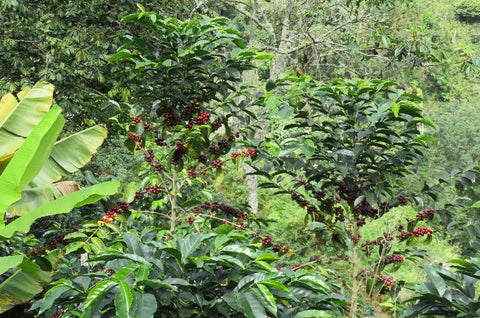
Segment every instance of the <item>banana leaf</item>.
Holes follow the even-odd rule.
[[[91,160],[92,156],[101,145],[107,136],[107,129],[99,124],[69,136],[55,143],[52,150],[51,154],[38,174],[32,181],[30,186],[38,186],[57,181],[61,178],[77,171]]]
[[[21,199],[21,192],[27,184],[31,182],[41,169],[44,163],[47,159],[54,144],[63,127],[65,121],[62,115],[59,107],[54,107],[41,120],[15,154],[3,172],[0,176],[0,191],[2,195],[0,198],[0,228],[4,227],[4,214],[8,207],[13,203]]]
[[[19,99],[15,98],[12,94],[5,94],[0,101],[0,171],[4,168],[15,152],[20,147],[36,126],[50,109],[53,101],[53,95],[54,85],[44,82],[39,82],[31,88],[27,88],[23,90],[17,95]]]
[[[20,255],[0,257],[0,275],[13,268],[16,271],[0,284],[0,314],[8,310],[18,304],[22,304],[27,302],[42,291],[45,285],[51,281],[54,271],[58,268],[57,264],[62,255],[61,250],[50,251],[45,257],[42,257],[43,262],[47,262],[50,266],[50,270],[44,270],[37,264],[27,259],[24,255]]]

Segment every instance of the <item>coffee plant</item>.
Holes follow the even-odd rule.
[[[415,193],[409,193],[408,188],[403,182],[403,177],[413,173],[412,168],[423,156],[422,150],[433,137],[422,134],[423,125],[434,125],[423,116],[419,103],[421,98],[398,88],[395,82],[379,80],[335,80],[329,85],[322,85],[309,78],[287,78],[268,85],[271,90],[289,86],[289,90],[281,96],[271,91],[264,95],[264,102],[267,107],[274,101],[278,106],[279,113],[293,115],[277,135],[265,142],[265,150],[262,155],[266,161],[265,168],[273,167],[268,173],[257,169],[257,173],[268,178],[262,187],[279,189],[279,193],[287,193],[300,206],[306,210],[306,221],[315,233],[321,246],[326,246],[330,243],[346,248],[351,257],[346,257],[352,269],[350,317],[357,317],[359,296],[363,295],[366,301],[374,296],[375,290],[394,290],[394,279],[382,272],[403,263],[405,256],[394,250],[396,242],[407,241],[409,246],[421,239],[431,241],[433,231],[430,227],[422,225],[417,227],[418,222],[433,218],[436,211],[432,209],[423,210],[414,218],[402,220],[386,228],[382,236],[372,241],[363,240],[360,233],[361,227],[371,220],[377,219],[397,206],[415,203]],[[369,264],[362,270],[359,264],[368,258]]]
[[[115,128],[125,135],[125,145],[134,155],[143,158],[143,165],[138,170],[137,180],[126,184],[115,202],[106,202],[110,208],[97,220],[89,221],[61,238],[69,261],[62,266],[60,278],[31,309],[41,315],[60,317],[270,317],[335,317],[345,313],[347,303],[330,277],[319,272],[316,261],[288,266],[279,265],[282,259],[294,256],[294,252],[286,243],[277,241],[262,230],[262,219],[250,215],[244,203],[225,199],[216,193],[216,187],[222,186],[223,170],[227,162],[253,161],[257,155],[257,150],[242,144],[243,126],[252,114],[247,108],[254,103],[247,90],[239,84],[241,71],[252,68],[256,59],[269,57],[252,49],[247,49],[236,31],[227,29],[225,19],[210,19],[200,16],[188,21],[164,18],[139,6],[142,12],[124,17],[124,22],[135,22],[151,31],[149,38],[125,37],[126,43],[110,60],[118,65],[132,96],[123,95],[122,108],[112,122]]]
[[[480,303],[475,286],[480,278],[479,274],[480,264],[480,259],[476,257],[464,260],[453,260],[442,266],[437,266],[425,265],[424,269],[429,281],[414,287],[415,295],[408,300],[412,306],[403,312],[402,317],[418,317],[418,315],[445,317],[477,317],[480,313]]]

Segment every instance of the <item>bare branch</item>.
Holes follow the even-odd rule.
[[[250,19],[259,27],[265,30],[270,36],[274,36],[273,29],[269,23],[266,23],[269,25],[266,25],[259,20],[255,15],[248,12],[239,7],[239,6],[235,4],[238,3],[248,6],[246,7],[250,7],[250,6],[241,1],[234,1],[226,0],[226,1],[232,8],[240,13]],[[270,27],[267,26],[270,25]]]

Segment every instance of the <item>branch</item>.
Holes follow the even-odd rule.
[[[258,26],[266,31],[269,35],[274,37],[275,36],[273,32],[272,28],[267,26],[263,23],[256,17],[248,12],[242,9],[237,5],[234,4],[236,3],[240,3],[246,6],[248,6],[248,5],[241,1],[237,1],[227,0],[226,1],[232,8],[240,13],[250,19]],[[270,23],[267,24],[270,25]]]
[[[296,52],[311,45],[313,45],[317,44],[323,39],[329,36],[333,33],[344,27],[349,24],[354,23],[359,21],[359,20],[355,18],[347,21],[332,28],[326,32],[316,39],[313,39],[312,42],[309,42],[296,47],[289,50],[285,53],[288,54],[294,53]]]
[[[206,1],[207,0],[202,0],[204,1],[199,1],[197,4],[192,10],[189,16],[190,20],[192,18],[195,13]]]

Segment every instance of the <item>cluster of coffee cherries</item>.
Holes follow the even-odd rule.
[[[141,119],[139,116],[135,116],[130,124],[130,125],[132,128],[137,126],[138,124],[138,123],[142,122],[142,124],[145,130],[150,131],[152,128],[151,124],[149,124]]]
[[[232,153],[232,158],[234,159],[246,157],[254,157],[256,153],[255,149],[251,148],[247,149],[249,150],[243,150],[236,152]]]
[[[144,153],[144,161],[149,164],[149,165],[155,169],[155,171],[160,172],[160,173],[164,171],[164,166],[161,164],[156,160],[155,159],[154,151],[151,149],[146,149]]]
[[[208,121],[210,117],[208,112],[203,110],[202,109],[199,116],[195,117],[195,122],[198,124],[202,124]]]
[[[222,167],[223,163],[220,159],[217,159],[213,160],[213,161],[211,165],[212,168],[216,169],[220,169]]]
[[[417,219],[420,220],[432,219],[434,215],[437,211],[438,210],[432,209],[427,209],[420,212],[417,215]]]
[[[287,245],[281,245],[278,243],[276,243],[272,242],[272,240],[271,236],[267,234],[261,238],[262,244],[263,246],[267,247],[271,247],[273,251],[281,253],[287,253],[290,251],[290,247]]]
[[[422,227],[415,229],[411,232],[407,231],[401,231],[401,233],[397,235],[397,238],[401,241],[403,241],[411,237],[418,237],[427,235],[428,237],[432,236],[433,232],[433,231],[431,228],[427,227]]]
[[[385,257],[384,264],[400,263],[403,263],[405,259],[402,255],[398,254],[391,254],[393,255],[388,255]]]
[[[115,206],[110,210],[101,218],[101,222],[106,223],[113,223],[115,218],[117,215],[121,215],[129,209],[129,205],[128,203],[123,201],[118,201]]]
[[[135,132],[130,132],[128,138],[136,142],[142,142],[142,138],[141,136],[134,133]]]
[[[388,276],[380,275],[379,278],[379,280],[385,283],[385,285],[386,289],[390,290],[394,282],[394,278],[392,276]]]
[[[171,109],[167,109],[164,111],[165,125],[169,127],[175,126],[180,123],[179,122],[176,118],[173,110]]]

